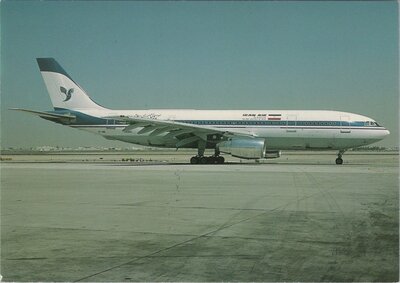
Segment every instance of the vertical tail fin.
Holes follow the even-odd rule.
[[[97,109],[102,110],[106,109],[93,101],[85,92],[66,72],[57,62],[54,58],[37,58],[37,62],[50,97],[54,108],[59,108],[75,110],[76,109]]]

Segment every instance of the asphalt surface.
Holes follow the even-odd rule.
[[[399,281],[399,191],[398,155],[360,155],[345,157],[345,165],[334,165],[334,156],[316,155],[293,155],[265,163],[234,163],[223,165],[199,165],[171,164],[166,161],[141,167],[140,162],[112,162],[90,163],[56,160],[20,160],[1,163],[1,273],[5,281],[261,281]]]

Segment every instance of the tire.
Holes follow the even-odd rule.
[[[339,165],[343,164],[343,159],[341,158],[337,158],[336,160],[336,164]]]
[[[208,162],[208,158],[203,156],[204,157],[200,157],[199,163],[202,164],[207,164]]]
[[[223,164],[225,160],[224,157],[220,156],[219,156],[216,158],[217,164]]]
[[[198,164],[199,162],[199,158],[195,156],[194,156],[190,159],[190,163],[193,164]]]

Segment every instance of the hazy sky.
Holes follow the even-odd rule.
[[[46,2],[1,1],[1,135],[2,147],[26,147],[42,145],[77,146],[105,145],[110,146],[130,146],[121,142],[112,142],[91,134],[52,123],[27,114],[9,111],[10,106],[51,111],[52,106],[36,63],[35,57],[54,57],[97,103],[115,109],[170,108],[223,109],[321,109],[340,110],[362,114],[375,119],[389,129],[392,134],[378,145],[393,146],[398,144],[398,3],[394,1],[376,2],[348,2],[344,1],[324,2],[208,2],[94,2],[88,1]]]

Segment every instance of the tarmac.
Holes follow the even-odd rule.
[[[1,164],[1,273],[4,281],[88,281],[92,282],[157,281],[350,281],[399,281],[399,154],[344,154],[344,165],[334,165],[335,154],[291,154],[258,163],[228,158],[228,165],[191,165],[182,163],[191,156],[172,155],[134,156],[128,161],[120,155],[52,155],[40,156],[8,156]]]

